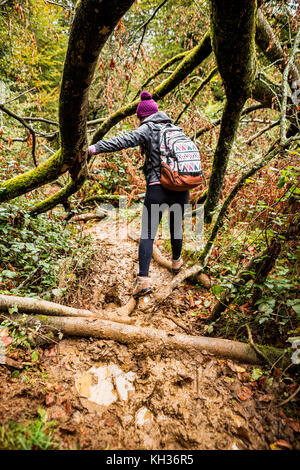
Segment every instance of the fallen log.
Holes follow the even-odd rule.
[[[0,295],[0,311],[7,312],[14,307],[16,307],[19,313],[39,315],[61,316],[74,317],[102,318],[112,320],[116,322],[127,323],[133,323],[133,319],[128,316],[133,310],[136,304],[135,300],[132,297],[127,304],[117,309],[111,310],[104,310],[93,312],[89,310],[65,306],[57,303],[38,299],[9,295]]]
[[[86,222],[86,221],[94,219],[100,219],[100,220],[112,214],[109,211],[102,209],[97,208],[94,212],[76,215],[77,216],[73,216],[71,222],[82,221]]]
[[[191,352],[204,351],[218,356],[252,364],[258,364],[262,362],[261,358],[255,352],[250,345],[235,341],[224,339],[199,336],[192,336],[184,334],[170,334],[163,330],[116,323],[111,321],[94,318],[81,318],[53,317],[43,318],[38,320],[50,328],[58,329],[66,335],[74,336],[89,337],[108,339],[127,344],[151,342],[156,344],[157,348],[161,347],[166,348],[166,347],[186,350]],[[35,321],[36,317],[28,317],[31,323]]]

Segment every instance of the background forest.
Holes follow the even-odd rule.
[[[196,142],[201,153],[205,182],[191,194],[192,205],[205,204],[205,244],[201,250],[185,249],[184,256],[187,266],[204,263],[204,272],[211,284],[203,292],[201,283],[189,282],[180,301],[203,335],[245,341],[252,340],[257,344],[275,347],[291,354],[291,344],[300,339],[299,258],[299,82],[299,6],[297,1],[259,1],[265,20],[272,29],[281,51],[278,56],[269,43],[263,48],[263,33],[256,38],[254,76],[272,93],[268,106],[266,95],[258,102],[259,91],[242,103],[239,115],[232,125],[238,127],[231,142],[222,180],[212,182],[213,166],[220,143],[220,125],[228,104],[228,94],[242,87],[239,75],[233,76],[229,87],[219,56],[209,53],[172,87],[169,93],[158,96],[160,107]],[[120,152],[91,159],[88,163],[88,173],[66,197],[53,203],[53,197],[71,184],[74,173],[63,173],[41,185],[5,199],[0,206],[0,294],[31,297],[89,308],[82,285],[97,256],[97,248],[89,236],[83,234],[83,225],[73,222],[80,214],[89,213],[101,203],[117,204],[120,196],[128,196],[128,206],[139,200],[145,191],[140,149],[128,149]],[[62,76],[71,26],[76,11],[75,0],[0,1],[0,184],[27,172],[55,157],[61,146],[59,117]],[[132,103],[143,89],[158,93],[164,82],[203,40],[210,27],[209,2],[202,0],[141,0],[135,2],[120,20],[102,49],[90,86],[87,116],[87,143],[103,136],[110,137],[135,128],[137,124],[133,111],[109,124],[107,119]],[[35,348],[35,335],[28,341],[28,330],[2,315],[3,325],[9,329],[14,342],[11,346],[28,348],[32,357]],[[295,367],[290,370],[293,393],[298,388],[299,372]],[[163,240],[158,247],[166,255],[171,252],[169,244]],[[274,361],[269,364],[269,374],[283,370]],[[289,402],[289,416],[295,417],[296,400]],[[290,56],[294,65],[284,74]],[[0,185],[0,198],[8,187]]]

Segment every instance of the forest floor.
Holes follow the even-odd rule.
[[[35,417],[38,408],[46,408],[48,420],[56,420],[61,449],[231,449],[300,449],[299,421],[287,416],[279,403],[294,391],[290,383],[280,379],[269,380],[265,374],[254,381],[252,370],[256,367],[212,356],[204,351],[200,354],[163,349],[147,343],[120,344],[111,340],[101,340],[93,338],[63,338],[58,344],[39,348],[39,365],[21,372],[23,379],[12,377],[10,367],[0,366],[0,424],[10,419],[17,422],[29,417]],[[85,278],[80,281],[81,288],[69,295],[68,304],[93,310],[123,305],[128,301],[138,264],[136,243],[128,238],[121,240],[112,238],[110,222],[104,221],[94,224],[87,229],[99,246],[96,259]],[[145,314],[139,307],[133,312],[132,317],[136,325],[165,329],[169,334],[186,332],[195,335],[203,334],[203,327],[193,314],[194,309],[189,301],[189,290],[193,288],[186,283],[153,314]],[[156,289],[173,278],[172,274],[152,260],[150,274]],[[25,353],[13,356],[17,361],[29,359]],[[198,289],[199,299],[208,297],[207,291]],[[105,380],[108,389],[101,388]],[[98,404],[105,399],[107,404]],[[174,318],[175,322],[165,316]]]

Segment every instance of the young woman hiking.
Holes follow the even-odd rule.
[[[142,150],[145,155],[145,161],[143,169],[145,175],[147,188],[143,206],[141,238],[139,245],[139,271],[132,294],[135,298],[151,292],[151,284],[148,274],[153,251],[153,244],[164,210],[168,208],[172,253],[172,265],[173,271],[176,275],[184,264],[181,257],[182,243],[182,222],[184,214],[184,209],[189,199],[189,191],[172,191],[164,188],[160,182],[160,147],[159,136],[162,125],[173,121],[163,112],[159,112],[157,104],[149,92],[145,91],[140,94],[141,99],[137,107],[136,114],[141,124],[137,129],[111,139],[98,141],[96,144],[89,146],[88,151],[90,155],[118,151],[129,147],[141,146]]]

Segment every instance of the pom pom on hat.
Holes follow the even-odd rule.
[[[147,91],[142,91],[140,96],[141,100],[139,103],[137,107],[136,113],[138,117],[139,118],[143,118],[151,115],[157,112],[158,112],[158,107],[157,103],[153,100],[152,95]]]
[[[140,97],[142,101],[146,100],[150,100],[152,99],[152,95],[147,91],[142,91],[140,95]]]

